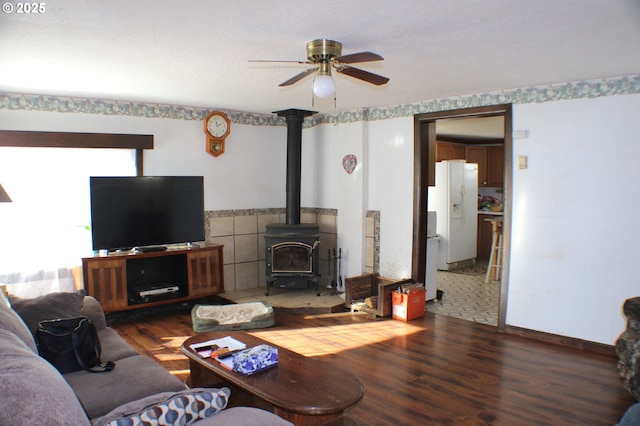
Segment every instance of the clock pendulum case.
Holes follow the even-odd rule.
[[[225,140],[230,132],[230,121],[225,113],[218,111],[213,111],[205,117],[204,125],[204,129],[207,139],[206,151],[215,157],[219,156],[225,152]]]

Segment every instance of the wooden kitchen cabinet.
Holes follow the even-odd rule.
[[[478,163],[478,187],[502,187],[504,183],[504,146],[467,145],[465,151],[465,158],[467,163]]]
[[[504,146],[487,146],[487,167],[486,172],[487,186],[496,187],[502,187],[504,184]]]
[[[436,141],[436,160],[437,162],[441,161],[459,159],[465,159],[465,146],[464,144]]]
[[[82,259],[84,284],[87,294],[96,298],[105,312],[110,312],[127,310],[179,302],[218,294],[224,292],[223,257],[223,245],[211,245],[209,246],[177,249],[171,248],[165,251],[141,253],[117,253],[106,256],[95,256]],[[167,287],[178,287],[170,293],[144,298],[137,296],[141,290]]]

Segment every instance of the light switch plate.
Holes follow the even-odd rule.
[[[518,165],[519,169],[527,169],[528,165],[528,160],[527,156],[521,155],[518,158]]]

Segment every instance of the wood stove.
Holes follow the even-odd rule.
[[[310,284],[315,285],[316,293],[319,297],[319,226],[315,224],[300,224],[301,154],[302,124],[304,118],[315,113],[310,111],[290,109],[276,112],[280,116],[285,117],[287,122],[286,224],[267,224],[265,237],[266,295],[268,296],[271,287],[294,288],[308,288]]]
[[[265,236],[265,244],[266,250],[265,257],[267,280],[266,295],[269,295],[269,290],[271,286],[286,288],[308,288],[310,284],[315,285],[316,294],[319,295],[318,286],[319,252],[318,248],[319,242],[319,227],[315,224],[299,224],[295,225],[283,224],[268,224]]]

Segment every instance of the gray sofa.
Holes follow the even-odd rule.
[[[209,388],[189,389],[179,380],[149,358],[138,353],[106,324],[105,316],[98,302],[83,293],[54,293],[33,299],[8,298],[0,289],[0,396],[0,424],[25,425],[117,425],[132,424],[129,420],[146,421],[152,424],[242,425],[290,425],[292,424],[269,412],[250,407],[225,408],[231,393],[228,388]],[[33,336],[40,320],[86,316],[95,324],[102,346],[102,361],[115,361],[116,368],[109,373],[73,372],[62,375],[48,362],[39,356]]]

